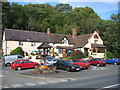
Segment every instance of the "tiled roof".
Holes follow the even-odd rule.
[[[49,42],[54,43],[62,43],[63,38],[66,37],[68,40],[70,44],[74,44],[75,45],[74,48],[81,47],[83,47],[86,43],[87,45],[88,40],[91,36],[93,34],[82,35],[78,36],[75,38],[72,37],[72,35],[55,34],[51,33],[49,34],[40,32],[30,31],[17,30],[9,29],[5,29],[5,38],[6,40],[21,41],[29,41],[42,42],[46,42],[51,43]]]
[[[104,48],[107,47],[101,44],[91,44],[92,46],[92,48]]]
[[[85,46],[88,42],[88,40],[91,36],[93,34],[88,34],[86,35],[81,35],[77,37],[79,38],[77,38],[75,43],[76,43],[74,47],[75,48],[81,47]]]

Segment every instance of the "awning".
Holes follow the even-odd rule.
[[[73,49],[73,47],[67,46],[56,46],[57,49]]]
[[[32,50],[34,51],[30,51],[33,52],[42,52],[42,50]]]
[[[91,44],[92,46],[92,48],[104,48],[107,47],[101,44]]]

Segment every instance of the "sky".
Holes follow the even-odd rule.
[[[57,4],[62,3],[66,3],[70,4],[73,8],[78,7],[85,7],[87,6],[92,8],[101,18],[101,19],[108,20],[109,20],[111,15],[114,14],[118,14],[118,4],[119,0],[7,0],[10,2],[15,2],[19,4],[26,5],[30,3],[37,4],[46,4],[46,3],[51,5],[54,6]]]

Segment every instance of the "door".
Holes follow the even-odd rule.
[[[84,52],[85,56],[88,56],[88,49],[90,48],[84,48]]]
[[[65,49],[64,51],[63,49],[63,58],[65,58],[67,54]]]

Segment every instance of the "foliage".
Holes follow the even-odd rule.
[[[108,51],[105,53],[105,57],[103,58],[107,59],[111,57],[115,57],[114,54]]]
[[[69,56],[65,58],[68,60],[71,60],[71,57]]]
[[[72,28],[76,28],[77,29],[77,33],[78,35],[85,34],[93,33],[94,30],[98,30],[100,35],[104,42],[104,44],[107,48],[107,51],[109,51],[115,55],[116,57],[120,57],[120,29],[119,31],[120,25],[119,20],[120,14],[112,14],[110,18],[112,19],[110,20],[103,20],[96,14],[92,8],[88,7],[83,7],[85,8],[79,7],[75,7],[74,10],[70,4],[61,4],[63,3],[58,4],[54,7],[48,4],[30,4],[22,6],[17,3],[11,3],[11,4],[8,2],[2,2],[2,20],[3,28],[8,28],[13,29],[34,31],[41,32],[46,32],[46,31],[48,27],[50,28],[52,33],[65,34],[72,34],[71,30]]]
[[[17,54],[22,55],[23,50],[22,49],[21,47],[17,47],[17,48],[11,51],[10,54],[13,55]]]
[[[77,59],[85,58],[85,56],[81,51],[77,50],[75,52],[74,50],[71,54],[71,58],[72,60]]]

